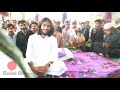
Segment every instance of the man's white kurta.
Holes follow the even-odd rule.
[[[47,74],[58,75],[60,75],[66,71],[66,68],[64,62],[60,61],[58,61],[58,54],[57,39],[53,36],[49,36],[51,37],[46,36],[45,38],[42,38],[41,35],[37,35],[37,33],[32,35],[31,35],[28,40],[28,42],[26,54],[26,62],[31,61],[33,61],[33,64],[36,66],[43,66],[49,62],[49,61],[53,61],[55,62],[51,65],[52,66],[48,68]]]

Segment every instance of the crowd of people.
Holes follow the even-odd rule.
[[[59,76],[64,72],[66,71],[66,68],[64,63],[59,61],[60,62],[56,61],[58,58],[58,53],[57,48],[64,48],[68,46],[68,47],[73,48],[80,49],[85,52],[93,52],[97,53],[102,56],[109,58],[110,57],[120,57],[120,30],[116,28],[110,23],[105,23],[103,20],[99,19],[95,20],[95,26],[91,26],[89,25],[89,21],[81,22],[78,23],[75,19],[73,22],[71,22],[67,20],[64,22],[63,26],[61,26],[59,21],[55,21],[55,20],[52,21],[48,18],[44,18],[39,22],[41,23],[38,23],[34,21],[30,22],[30,23],[24,20],[16,21],[18,20],[7,20],[6,22],[2,22],[1,27],[2,29],[7,31],[7,34],[8,38],[12,39],[15,45],[20,49],[22,53],[24,58],[28,58],[30,60],[28,63],[28,64],[33,73],[37,75],[42,76],[47,72],[48,75],[54,75]],[[91,47],[86,46],[88,45],[86,44],[91,43]],[[41,61],[39,64],[38,62],[41,60]]]
[[[98,53],[102,53],[105,56],[110,53],[104,53],[107,51],[101,50],[104,48],[100,48],[100,50],[98,50],[98,43],[105,47],[105,48],[109,48],[107,46],[110,46],[110,48],[113,48],[113,44],[114,46],[116,42],[117,43],[115,48],[119,49],[119,35],[117,36],[118,35],[111,36],[112,33],[116,34],[113,31],[115,31],[119,33],[119,29],[115,28],[111,25],[105,24],[107,25],[104,29],[104,24],[106,23],[102,20],[100,19],[96,19],[98,20],[95,20],[95,26],[91,26],[89,25],[89,21],[83,22],[79,22],[79,23],[75,20],[72,22],[66,20],[63,25],[64,26],[61,26],[59,21],[57,21],[53,20],[52,23],[54,30],[52,35],[57,39],[58,48],[65,48],[63,47],[68,46],[72,48],[76,47],[81,49],[84,48],[83,51],[93,51]],[[7,36],[9,36],[14,42],[16,46],[20,49],[23,54],[24,58],[26,57],[26,52],[28,40],[30,35],[37,33],[39,29],[39,25],[38,23],[34,21],[30,22],[30,23],[24,20],[16,21],[18,20],[11,20],[13,21],[7,20],[6,22],[2,22],[1,24],[1,28],[5,29],[8,33]],[[91,48],[88,48],[86,45],[86,44],[91,41]],[[108,40],[106,41],[107,36],[110,36],[110,38],[107,38],[111,40],[111,42]],[[107,33],[107,31],[111,31],[110,33]],[[118,38],[117,41],[116,40],[115,42],[116,38]],[[105,35],[107,34],[111,34],[109,35]],[[112,44],[112,45],[109,44],[113,43]],[[110,39],[113,38],[112,40]],[[113,54],[112,56],[114,56]],[[107,45],[106,44],[107,42]],[[111,57],[111,54],[110,55]]]

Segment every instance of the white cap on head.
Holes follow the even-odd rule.
[[[107,30],[111,28],[112,27],[113,27],[112,23],[107,23],[104,25],[104,29]]]

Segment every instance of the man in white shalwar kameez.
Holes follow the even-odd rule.
[[[52,37],[53,29],[53,28],[51,20],[48,18],[43,18],[40,23],[39,28],[39,32],[34,34],[29,37],[28,42],[27,48],[26,55],[25,63],[28,70],[27,70],[31,77],[36,77],[48,75],[55,76],[59,76],[63,74],[67,69],[63,61],[59,61],[58,59],[58,55],[57,40],[53,35]]]

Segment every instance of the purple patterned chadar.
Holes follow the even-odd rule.
[[[97,54],[93,52],[82,52],[79,50],[76,50],[72,51],[74,54],[74,59],[66,60],[64,61],[68,69],[62,76],[64,78],[108,78],[118,74],[120,74],[120,63],[114,61],[110,59],[108,59],[104,57],[100,56]]]

